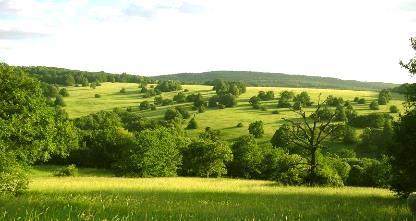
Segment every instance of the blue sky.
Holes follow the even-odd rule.
[[[198,72],[214,70],[248,70],[325,76],[368,81],[401,82],[415,81],[397,64],[401,59],[405,60],[415,55],[409,45],[409,38],[416,35],[416,0],[290,0],[121,0],[117,1],[103,0],[0,0],[0,60],[15,65],[35,65],[54,66],[94,71],[123,72],[144,75],[166,74],[181,72]]]

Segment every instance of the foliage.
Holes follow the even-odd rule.
[[[178,110],[176,109],[170,108],[166,110],[164,117],[165,120],[172,120],[176,118],[182,118],[182,116]]]
[[[173,105],[174,104],[173,100],[169,99],[163,99],[162,104],[160,105],[164,106]]]
[[[192,118],[189,122],[186,128],[187,129],[197,129],[198,127],[197,120],[196,122],[195,118]]]
[[[142,110],[146,110],[150,109],[150,102],[146,100],[146,101],[141,102],[139,106],[139,109]]]
[[[163,97],[161,96],[156,96],[154,99],[154,104],[157,105],[162,105],[163,101]]]
[[[64,112],[60,109],[55,109],[48,106],[42,92],[41,85],[37,80],[30,77],[25,73],[9,66],[5,64],[0,64],[0,141],[2,148],[0,150],[8,154],[12,152],[19,162],[33,163],[36,161],[46,161],[53,155],[67,156],[71,149],[76,148],[78,140],[76,131]]]
[[[75,164],[70,164],[72,165],[69,165],[56,171],[54,174],[54,176],[64,177],[64,176],[68,177],[69,176],[77,176],[78,174],[78,169]]]
[[[237,101],[236,96],[230,93],[226,94],[223,94],[219,95],[218,99],[218,103],[224,105],[226,107],[232,107],[237,105]]]
[[[379,110],[379,103],[376,101],[372,101],[369,106],[370,110]]]
[[[396,105],[392,105],[389,107],[390,113],[398,113],[399,111],[398,107]]]
[[[55,106],[59,106],[63,107],[66,106],[66,105],[62,96],[61,95],[57,95],[55,98],[54,104]]]
[[[261,165],[263,158],[263,153],[260,147],[258,146],[256,141],[252,135],[243,135],[234,142],[231,147],[234,158],[232,162],[227,165],[229,175],[234,177],[253,178],[259,178],[261,173]]]
[[[382,187],[388,187],[391,170],[389,163],[387,158],[383,158],[379,161],[374,159],[363,158],[361,159],[349,159],[348,162],[351,166],[351,170],[348,177],[347,182],[348,185],[357,186]]]
[[[359,104],[365,104],[366,102],[365,98],[361,98],[356,102]]]
[[[120,91],[120,93],[126,93],[126,89],[125,88],[121,88]]]
[[[227,171],[225,164],[233,159],[233,155],[231,150],[229,146],[222,142],[203,139],[192,142],[187,148],[183,149],[183,159],[182,174],[189,176],[216,177],[220,177],[228,172]]]
[[[248,128],[249,134],[251,134],[256,138],[262,137],[264,133],[264,130],[263,125],[264,125],[262,121],[257,121],[250,123]]]
[[[3,195],[18,195],[24,192],[28,187],[29,180],[25,171],[21,165],[17,162],[14,155],[9,153],[9,154],[2,151],[0,145],[0,197]]]
[[[211,85],[213,85],[213,90],[215,90],[218,95],[225,94],[231,94],[235,96],[238,96],[246,92],[246,88],[245,84],[241,83],[242,82],[225,81],[218,79],[216,79],[212,81]]]
[[[291,142],[292,137],[291,136],[291,128],[289,125],[285,124],[284,124],[278,128],[271,139],[271,143],[274,148],[283,147],[283,148],[288,146]]]
[[[407,200],[408,206],[411,211],[413,215],[416,215],[416,193],[412,193],[408,196]]]
[[[244,125],[242,122],[241,122],[240,122],[235,126],[240,128],[245,126]]]
[[[326,104],[329,106],[335,107],[342,106],[344,103],[344,101],[342,97],[340,97],[338,98],[332,95],[329,95],[326,100]]]
[[[381,105],[386,105],[392,98],[392,96],[390,90],[386,89],[384,89],[380,91],[378,99],[378,104]]]
[[[311,99],[309,95],[306,91],[304,91],[294,97],[294,99],[295,103],[299,103],[301,106],[302,107],[307,107],[312,105]]]
[[[275,95],[274,96],[274,92],[272,91],[263,92],[265,91],[259,91],[257,97],[261,100],[265,101],[269,100],[273,100]]]
[[[364,128],[369,127],[376,128],[380,128],[384,126],[386,120],[390,120],[391,118],[392,117],[388,114],[378,113],[369,113],[371,114],[357,116],[349,120],[348,124],[354,127]]]
[[[152,130],[145,130],[135,136],[133,145],[128,148],[124,149],[121,156],[118,160],[114,167],[118,175],[129,176],[151,177],[168,176],[176,176],[180,165],[181,165],[182,159],[181,150],[185,149],[189,142],[189,139],[184,137],[176,130],[173,128],[160,127]]]
[[[99,94],[95,94],[94,97],[96,98],[100,98],[102,96]]]
[[[173,99],[176,103],[182,103],[186,102],[186,96],[184,92],[180,92],[174,96]]]
[[[59,94],[64,97],[68,97],[69,95],[69,93],[67,89],[66,88],[62,88],[59,90]]]
[[[181,86],[180,82],[171,80],[166,80],[168,81],[163,81],[158,84],[155,88],[155,90],[158,90],[162,92],[166,92],[182,90],[182,86]]]
[[[259,106],[261,99],[257,96],[253,96],[249,99],[249,103],[254,107],[252,108],[259,109],[255,107],[259,107]]]

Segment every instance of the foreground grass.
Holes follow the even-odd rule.
[[[62,178],[52,177],[48,169],[33,174],[29,192],[16,198],[0,198],[0,220],[415,220],[407,209],[405,201],[395,198],[391,192],[384,189],[347,187],[343,188],[322,188],[290,187],[278,186],[269,181],[242,180],[232,179],[178,178],[121,178],[111,177],[104,172],[98,172],[102,177],[95,177],[89,176],[94,170],[81,170],[80,177]]]

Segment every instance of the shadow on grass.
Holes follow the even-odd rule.
[[[404,200],[371,195],[361,195],[329,194],[313,192],[309,193],[303,192],[275,192],[271,193],[263,192],[254,193],[218,192],[139,190],[113,189],[102,191],[90,191],[86,192],[82,190],[67,192],[32,192],[16,198],[0,198],[0,211],[7,211],[3,218],[7,219],[19,217],[24,219],[43,220],[57,219],[62,220],[70,219],[79,220],[86,220],[90,216],[96,220],[111,219],[116,217],[128,220],[379,220],[414,220],[407,208]]]

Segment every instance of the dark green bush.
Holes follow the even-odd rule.
[[[259,178],[261,173],[261,164],[263,160],[263,153],[260,147],[258,146],[256,141],[252,135],[245,135],[240,137],[233,143],[231,147],[234,158],[233,161],[229,163],[227,167],[228,169],[228,175],[235,177],[252,178]]]
[[[120,91],[120,93],[126,93],[126,89],[125,88],[121,88]]]
[[[65,176],[77,176],[78,174],[78,169],[75,164],[72,164],[58,170],[54,173],[54,176],[64,177]]]
[[[99,94],[95,94],[94,97],[96,98],[100,98],[102,96]]]
[[[69,95],[69,93],[67,89],[66,88],[62,88],[61,90],[60,88],[59,94],[64,97],[70,96]]]
[[[142,110],[146,110],[150,109],[150,102],[148,101],[142,101],[140,104],[139,109]]]
[[[271,114],[277,114],[281,113],[277,110],[275,110],[271,112],[273,113]]]
[[[241,122],[240,122],[235,126],[238,127],[244,127],[243,123]]]
[[[187,129],[197,129],[198,127],[197,120],[196,122],[195,118],[192,118],[189,122],[186,128]]]
[[[390,111],[390,113],[398,113],[399,111],[398,107],[394,105],[391,105],[389,109]]]
[[[366,102],[365,98],[361,98],[356,102],[359,104],[365,104]]]
[[[55,106],[59,106],[63,107],[66,106],[66,105],[62,96],[61,95],[58,95],[55,97],[55,101],[54,102]]]
[[[379,105],[377,101],[372,101],[369,106],[370,110],[379,110]]]
[[[214,141],[206,139],[202,139],[197,141],[192,142],[188,147],[183,150],[183,157],[182,174],[188,176],[219,177],[227,173],[226,164],[233,159],[233,155],[230,147],[226,144],[218,141]]]

